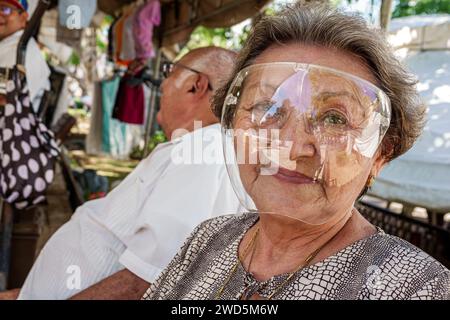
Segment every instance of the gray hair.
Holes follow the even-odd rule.
[[[420,98],[416,88],[416,80],[400,63],[395,57],[382,32],[369,27],[360,15],[344,13],[325,4],[305,4],[300,2],[292,5],[288,5],[280,12],[273,16],[265,16],[255,25],[244,47],[238,56],[231,78],[217,92],[213,99],[213,110],[217,117],[221,118],[223,105],[229,88],[235,76],[244,68],[252,64],[259,55],[272,45],[284,45],[292,43],[298,43],[339,49],[357,56],[364,62],[378,81],[377,85],[385,92],[390,99],[392,108],[392,117],[390,125],[381,145],[381,154],[389,161],[403,154],[410,149],[422,132],[425,122],[426,109]],[[226,124],[230,125],[234,116],[234,110],[230,110],[229,114],[225,115]]]

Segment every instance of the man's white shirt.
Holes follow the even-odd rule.
[[[125,268],[150,283],[154,281],[178,251],[184,241],[196,226],[205,220],[222,214],[234,214],[243,211],[233,190],[224,164],[219,124],[191,132],[174,141],[159,145],[124,181],[104,198],[88,202],[76,210],[72,219],[58,230],[44,247],[27,278],[18,299],[66,299],[105,278]],[[180,161],[180,150],[191,154],[201,152],[214,150],[215,155],[207,157],[209,162],[187,164]]]
[[[50,90],[50,84],[49,80],[50,72],[49,68],[35,40],[31,38],[27,45],[25,60],[26,76],[30,94],[30,100],[32,101],[35,112],[38,110],[42,96],[46,90]],[[23,30],[17,32],[6,38],[0,41],[0,67],[7,68],[11,68],[16,64],[17,50],[20,39],[23,33]]]

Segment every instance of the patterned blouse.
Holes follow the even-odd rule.
[[[386,234],[380,228],[375,234],[354,243],[322,261],[299,270],[283,285],[289,274],[277,275],[264,282],[258,282],[252,275],[246,271],[238,260],[238,247],[246,231],[258,221],[258,216],[255,212],[241,215],[223,216],[206,221],[196,228],[185,244],[166,269],[144,294],[143,299],[201,299],[210,300],[215,299],[222,286],[227,283],[220,299],[240,299],[244,292],[258,293],[262,297],[266,298],[276,291],[272,299],[450,299],[450,271],[434,259],[413,245],[399,238]]]

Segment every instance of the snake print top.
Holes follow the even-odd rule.
[[[355,242],[333,255],[317,263],[301,269],[286,283],[277,292],[273,299],[450,299],[450,271],[430,256],[411,244],[399,238],[386,234],[380,228],[377,233]],[[255,212],[241,215],[223,216],[206,221],[198,226],[166,269],[144,294],[143,299],[214,299],[223,284],[228,283],[220,299],[239,299],[244,292],[258,293],[261,297],[266,298],[286,280],[289,274],[277,275],[264,282],[259,282],[238,263],[238,248],[241,240],[248,229],[256,223],[258,216]],[[227,283],[227,279],[237,262],[238,267]]]

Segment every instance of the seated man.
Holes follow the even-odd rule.
[[[157,118],[167,136],[171,138],[177,129],[182,129],[186,132],[193,131],[169,142],[158,146],[124,181],[105,198],[89,202],[78,208],[72,219],[56,232],[41,252],[20,292],[19,299],[66,299],[95,284],[102,281],[77,297],[82,298],[115,299],[138,299],[173,257],[186,237],[199,223],[216,215],[234,213],[239,209],[239,203],[234,193],[223,163],[220,135],[220,125],[210,109],[210,99],[214,91],[219,85],[219,78],[227,76],[233,67],[235,54],[225,49],[210,47],[191,51],[176,64],[166,66],[165,71],[166,78],[162,85],[161,109]],[[196,157],[213,149],[217,152],[207,163],[183,160],[183,152],[191,152]],[[195,130],[194,121],[201,121],[204,128]]]
[[[12,68],[16,63],[17,50],[20,39],[27,24],[28,16],[28,4],[27,0],[0,0],[0,68]],[[30,98],[35,112],[38,111],[42,97],[45,91],[50,89],[50,83],[49,81],[50,71],[46,62],[35,40],[33,38],[28,41],[26,52],[25,63],[27,82],[29,88]],[[0,97],[0,105],[5,104],[5,99]]]

